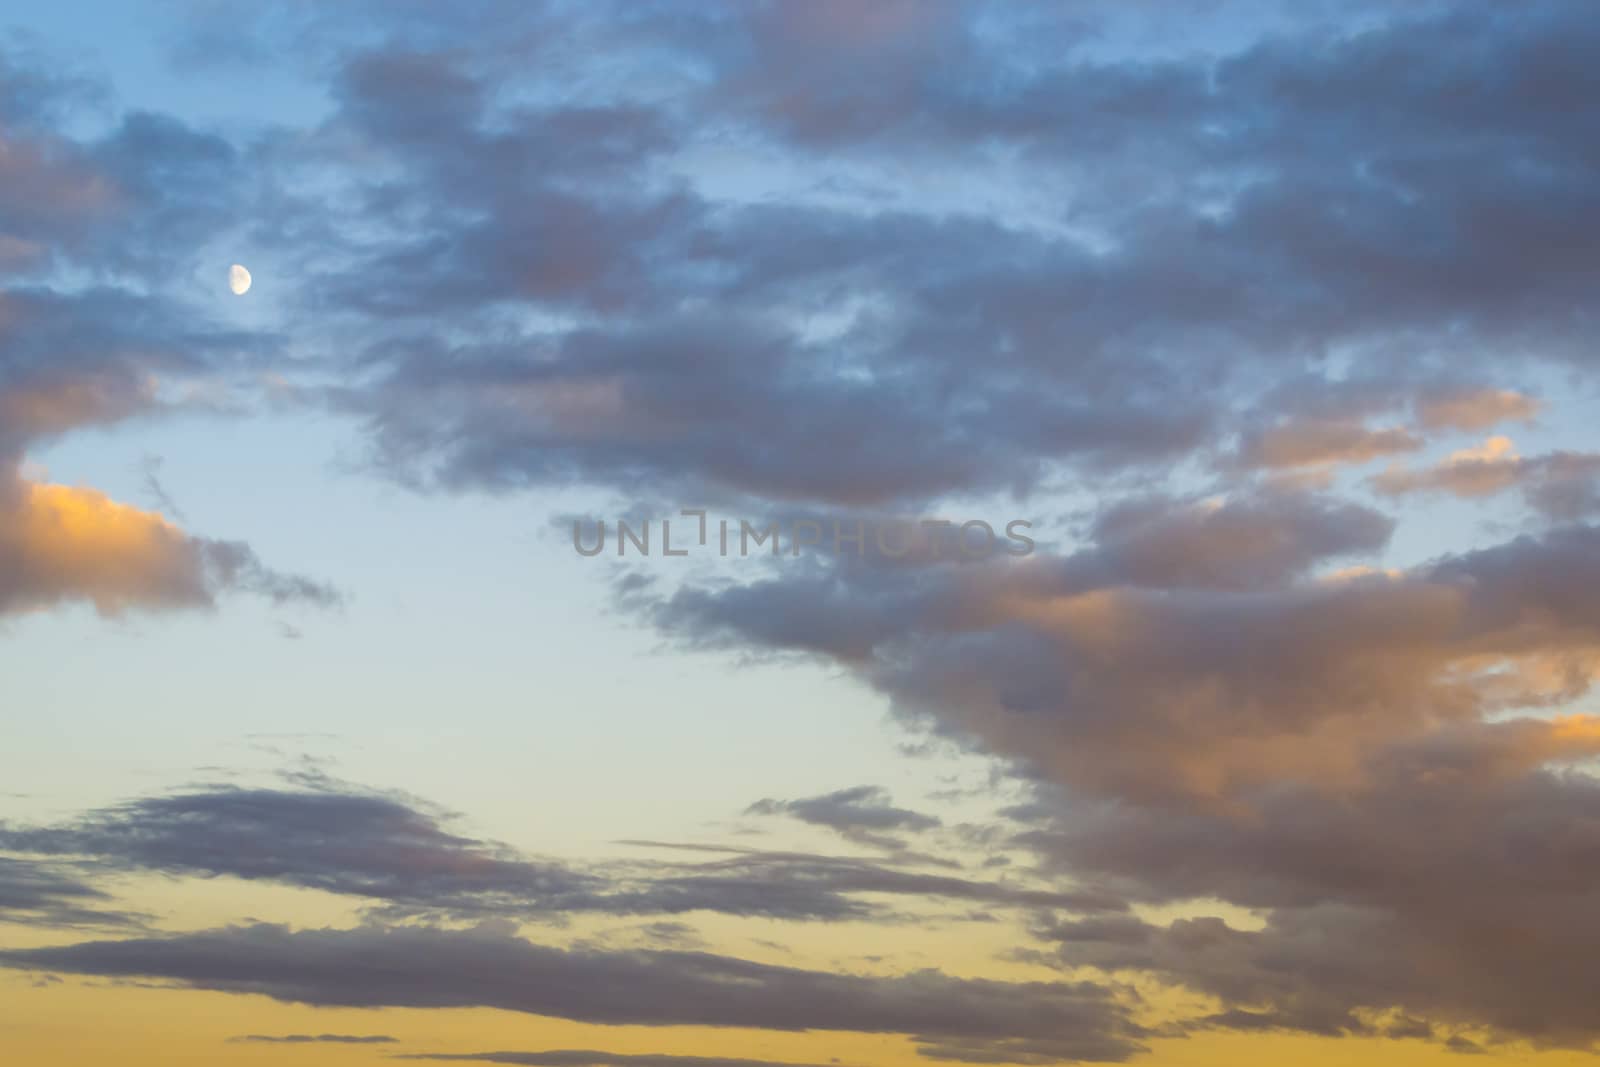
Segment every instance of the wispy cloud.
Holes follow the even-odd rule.
[[[36,971],[169,980],[200,989],[265,995],[281,1001],[332,1007],[486,1007],[600,1024],[671,1025],[908,1034],[929,1049],[962,1048],[998,1059],[1011,1043],[1047,1043],[1063,1059],[1124,1060],[1140,1049],[1143,1032],[1109,988],[1086,982],[1008,982],[954,978],[932,970],[898,977],[870,977],[765,965],[714,954],[654,951],[613,952],[553,949],[488,929],[458,932],[413,927],[294,931],[280,926],[254,925],[151,938],[83,942],[49,948],[0,950],[0,966]]]
[[[358,898],[390,914],[558,919],[571,914],[679,915],[702,911],[793,920],[896,920],[876,900],[980,903],[1011,910],[1049,907],[1098,910],[1123,906],[1109,893],[991,882],[914,869],[921,858],[909,857],[910,867],[892,861],[740,849],[700,863],[616,862],[583,866],[528,856],[508,847],[451,832],[442,814],[402,797],[325,783],[314,789],[222,787],[143,798],[51,826],[0,825],[0,848],[39,855],[92,857],[101,868],[273,882]]]

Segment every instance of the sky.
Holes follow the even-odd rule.
[[[1600,433],[1594,428],[1600,205],[1600,27],[1584,2],[1263,3],[626,2],[62,3],[0,15],[0,1056],[35,1066],[506,1064],[533,1067],[909,1067],[916,1064],[1455,1064],[1463,1054],[1551,1067],[1595,1061],[1600,980]]]

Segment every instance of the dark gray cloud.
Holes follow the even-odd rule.
[[[1595,950],[1600,934],[1586,904],[1595,873],[1588,849],[1571,843],[1588,832],[1600,810],[1600,790],[1587,775],[1528,772],[1505,757],[1514,740],[1465,738],[1459,746],[1373,761],[1368,784],[1332,795],[1312,788],[1286,788],[1252,799],[1251,818],[1146,811],[1080,816],[1073,826],[1060,819],[1039,847],[1065,866],[1141,886],[1167,901],[1213,894],[1268,915],[1262,930],[1241,929],[1218,918],[1158,925],[1118,916],[1060,923],[1043,932],[1062,964],[1154,973],[1232,1004],[1270,1009],[1255,1021],[1322,1034],[1372,1034],[1377,1028],[1363,1012],[1399,1008],[1449,1031],[1485,1027],[1500,1035],[1564,1047],[1591,1048],[1598,1036],[1582,991],[1596,981]],[[1540,739],[1524,736],[1519,743],[1538,749]]]
[[[1320,565],[1370,556],[1385,546],[1394,522],[1365,506],[1295,492],[1253,492],[1211,500],[1137,496],[1102,510],[1088,526],[1089,546],[1068,556],[1035,555],[1000,566],[949,565],[954,553],[922,554],[907,565],[793,568],[782,578],[715,588],[687,586],[666,595],[652,589],[642,600],[662,629],[693,640],[731,641],[775,649],[817,652],[853,662],[870,656],[874,647],[903,638],[908,630],[959,633],[972,624],[966,616],[973,597],[1064,597],[1115,588],[1238,592],[1268,588],[1304,576]]]
[[[1550,521],[1569,522],[1588,518],[1600,511],[1600,453],[1559,451],[1526,457],[1518,455],[1510,439],[1495,436],[1479,447],[1460,451],[1433,465],[1419,468],[1396,466],[1371,477],[1370,484],[1380,494],[1397,497],[1414,494],[1445,494],[1467,499],[1482,498],[1516,490],[1530,509]]]
[[[88,942],[38,949],[0,951],[0,965],[24,970],[170,981],[191,988],[262,995],[288,1002],[337,1007],[486,1007],[600,1024],[662,1026],[680,1025],[907,1034],[923,1046],[981,1048],[1032,1039],[1052,1042],[1061,1059],[1121,1061],[1140,1049],[1141,1031],[1108,987],[1082,982],[1006,982],[953,978],[935,971],[880,978],[780,967],[702,953],[649,951],[613,952],[554,949],[486,929],[458,932],[412,927],[293,931],[279,926],[253,925],[161,937]]]
[[[1368,507],[1299,493],[1265,493],[1217,500],[1178,501],[1162,498],[1133,499],[1107,508],[1097,516],[1091,531],[1097,549],[1082,562],[1085,579],[1098,570],[1098,585],[1125,584],[1159,588],[1249,589],[1274,585],[1306,574],[1315,566],[1343,558],[1369,558],[1385,547],[1395,525],[1392,519]]]
[[[352,1035],[325,1033],[320,1034],[258,1035],[242,1035],[228,1039],[230,1043],[257,1044],[333,1044],[356,1045],[387,1044],[398,1043],[398,1039],[388,1035]]]
[[[660,609],[673,625],[755,644],[823,651],[852,665],[911,714],[931,713],[944,728],[1067,778],[1080,787],[1225,798],[1257,781],[1338,779],[1346,756],[1496,710],[1548,704],[1583,692],[1597,620],[1584,592],[1594,581],[1595,529],[1582,526],[1452,559],[1407,575],[1373,574],[1263,586],[1140,586],[1098,565],[1107,544],[1059,560],[1036,557],[1010,565],[920,568],[911,572],[844,567],[829,575],[775,578],[718,592],[679,591]],[[1456,679],[1453,668],[1497,656],[1507,669],[1495,677]]]
[[[23,445],[91,425],[104,425],[170,408],[156,387],[161,380],[191,384],[211,377],[212,359],[230,358],[239,351],[266,353],[267,340],[212,326],[171,298],[141,295],[115,286],[93,287],[68,293],[37,286],[13,286],[0,293],[0,337],[4,342],[0,366],[0,444],[9,460]]]
[[[63,61],[59,56],[41,54],[38,44],[16,34],[10,34],[5,44],[6,56],[0,68],[0,122],[9,130],[31,133],[48,131],[76,110],[103,103],[104,87]]]
[[[882,900],[960,902],[995,908],[1097,910],[1122,906],[1103,893],[984,881],[916,870],[921,857],[905,856],[906,863],[741,849],[698,863],[614,863],[584,867],[526,856],[508,847],[451,832],[443,815],[405,798],[341,788],[307,790],[218,788],[139,799],[56,826],[32,827],[0,824],[0,848],[39,855],[88,857],[105,867],[203,877],[222,876],[268,881],[366,899],[391,914],[434,914],[552,919],[581,912],[620,915],[679,914],[704,911],[795,920],[895,919]]]
[[[23,277],[64,289],[72,287],[53,269],[69,264],[102,281],[112,278],[155,293],[171,291],[162,275],[186,263],[198,246],[234,225],[254,186],[242,151],[223,136],[196,128],[170,115],[133,111],[117,115],[108,128],[83,135],[76,130],[105,124],[84,121],[87,110],[104,112],[105,90],[90,80],[62,74],[59,59],[0,43],[0,85],[19,90],[17,101],[0,114],[0,137],[7,147],[0,159],[0,236],[12,251],[27,250],[27,256],[0,257],[0,279]],[[116,316],[108,315],[94,320],[114,323]]]
[[[718,12],[505,5],[487,42],[449,14],[387,13],[387,36],[335,15],[262,15],[264,61],[296,62],[311,42],[332,109],[312,127],[230,139],[159,114],[127,113],[94,138],[75,140],[40,123],[74,85],[14,56],[16,138],[12,255],[36,248],[100,272],[154,279],[164,258],[240,222],[300,271],[283,285],[305,348],[327,352],[322,398],[365,422],[378,464],[414,485],[500,489],[567,482],[865,506],[973,490],[1026,491],[1055,474],[1143,467],[1213,452],[1275,467],[1412,447],[1408,431],[1347,421],[1262,427],[1240,420],[1248,399],[1287,381],[1377,382],[1405,351],[1412,379],[1391,381],[1390,407],[1413,402],[1430,426],[1476,424],[1488,409],[1463,398],[1511,361],[1587,359],[1582,317],[1592,304],[1593,122],[1578,102],[1594,88],[1583,57],[1595,31],[1570,3],[1352,14],[1217,48],[1132,58],[1103,47],[1110,9],[1052,16],[995,6]],[[922,173],[898,178],[890,160],[957,160],[949,186],[995,190],[979,203]],[[713,161],[731,151],[753,164],[731,180]]]
[[[64,927],[82,926],[95,927],[125,926],[135,922],[134,917],[110,907],[112,895],[92,884],[93,879],[84,877],[86,872],[76,871],[52,864],[0,855],[0,921]]]
[[[509,907],[556,909],[600,890],[603,881],[560,864],[527,860],[505,849],[447,832],[438,816],[391,797],[350,792],[220,788],[141,799],[91,814],[65,826],[37,828],[0,827],[0,842],[14,850],[45,854],[90,856],[131,869],[273,881],[406,905],[468,911]]]
[[[314,145],[343,153],[354,143],[389,165],[348,177],[354,197],[349,255],[330,257],[314,291],[343,312],[373,313],[363,359],[372,376],[336,401],[367,419],[381,463],[417,484],[506,488],[573,480],[857,504],[928,497],[952,490],[1027,488],[1052,469],[1161,462],[1221,442],[1246,391],[1309,377],[1338,386],[1321,357],[1336,348],[1350,375],[1377,385],[1403,347],[1415,380],[1390,382],[1389,407],[1417,406],[1430,426],[1477,424],[1487,409],[1464,399],[1510,354],[1582,361],[1588,349],[1571,324],[1595,296],[1582,219],[1593,217],[1593,122],[1576,106],[1594,86],[1581,57],[1594,32],[1569,4],[1538,4],[1510,16],[1486,5],[1326,24],[1222,52],[1123,61],[1093,52],[1095,11],[1073,19],[941,6],[869,17],[848,9],[662,15],[507,13],[508,40],[554,28],[613,57],[618,72],[652,54],[684,92],[678,107],[620,81],[578,96],[508,77],[498,48],[465,49],[442,19],[439,48],[396,47],[355,54],[336,77],[337,112]],[[1021,217],[945,204],[936,185],[886,185],[881,171],[892,156],[967,160],[973,184],[993,179],[975,148],[1014,152],[1024,185],[1034,178],[1061,202]],[[1240,453],[1253,465],[1296,466],[1416,447],[1407,430],[1340,421],[1251,432]],[[815,179],[791,195],[741,201],[693,163],[720,136]],[[848,172],[860,194],[818,195]]]
[[[1430,426],[1462,426],[1483,416],[1461,397],[1529,360],[1586,360],[1584,310],[1592,306],[1593,122],[1579,106],[1594,86],[1582,56],[1595,31],[1569,4],[1337,17],[1220,47],[1133,58],[1102,48],[1109,8],[1062,17],[995,7],[705,11],[505,5],[489,42],[449,14],[386,13],[393,34],[375,36],[340,15],[261,16],[266,63],[312,51],[332,108],[311,127],[231,140],[162,115],[129,113],[95,139],[74,141],[37,123],[71,86],[14,62],[30,151],[15,153],[16,182],[63,199],[57,219],[19,210],[15,240],[107,270],[154,277],[156,259],[241,220],[299,272],[283,283],[303,348],[325,352],[318,396],[364,422],[379,466],[414,485],[501,490],[564,483],[859,506],[984,490],[1025,492],[1058,474],[1140,469],[1212,453],[1276,467],[1412,447],[1407,430],[1348,421],[1261,427],[1243,417],[1253,397],[1286,382],[1379,383],[1402,351],[1414,372],[1389,384],[1388,406],[1415,405]],[[891,160],[956,160],[948,184],[919,164],[902,180]],[[752,164],[748,175],[717,167],[729,151]]]
[[[942,825],[938,818],[893,805],[886,790],[873,786],[859,786],[813,797],[785,801],[768,798],[756,802],[747,809],[746,814],[769,815],[788,815],[806,823],[831,829],[850,839],[878,847],[895,848],[903,847],[904,842],[897,834],[930,830]]]
[[[957,876],[904,869],[884,862],[796,853],[731,850],[727,858],[696,864],[680,875],[668,869],[652,875],[647,889],[621,899],[637,901],[637,906],[653,910],[690,910],[696,901],[716,900],[737,913],[791,917],[868,918],[874,911],[853,897],[863,894],[883,894],[896,897],[968,902],[990,908],[1060,908],[1078,912],[1116,911],[1127,906],[1118,896],[1090,886],[1063,888],[979,881]]]
[[[1584,769],[1600,751],[1600,724],[1573,708],[1600,672],[1600,529],[1572,526],[1400,571],[1314,577],[1311,564],[1349,549],[1376,550],[1389,532],[1381,516],[1290,495],[1257,500],[1114,510],[1091,528],[1096,541],[1074,555],[984,566],[852,567],[775,577],[722,591],[680,590],[659,609],[673,625],[724,640],[830,655],[887,694],[903,714],[1006,759],[1038,782],[1038,802],[1016,814],[1037,827],[1022,838],[1051,869],[1133,902],[1168,905],[1220,900],[1264,914],[1263,930],[1239,930],[1216,918],[1156,925],[1113,914],[1064,920],[1050,932],[1062,964],[1152,974],[1254,1015],[1221,1014],[1206,1025],[1285,1027],[1326,1034],[1371,1032],[1370,1015],[1398,1009],[1449,1036],[1479,1026],[1503,1037],[1585,1049],[1600,1037],[1580,990],[1592,987],[1600,930],[1586,914],[1596,782]]]

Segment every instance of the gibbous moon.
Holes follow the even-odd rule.
[[[235,295],[242,295],[249,290],[252,280],[250,273],[246,268],[238,264],[233,264],[229,269],[229,287]]]

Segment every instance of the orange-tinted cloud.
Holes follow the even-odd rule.
[[[1376,491],[1391,496],[1433,492],[1464,498],[1486,497],[1519,488],[1530,506],[1550,519],[1573,520],[1600,510],[1600,453],[1554,452],[1532,457],[1520,457],[1509,437],[1495,436],[1475,447],[1458,451],[1436,464],[1424,468],[1393,467],[1371,478],[1371,484]]]
[[[1419,470],[1395,467],[1376,475],[1371,481],[1379,492],[1392,495],[1428,490],[1441,491],[1464,497],[1492,495],[1516,484],[1521,464],[1511,439],[1501,436],[1488,438],[1481,446],[1456,451],[1437,465]]]
[[[1397,572],[1351,572],[1327,582],[1299,567],[1263,569],[1241,583],[1231,569],[1185,573],[1105,565],[1145,535],[1138,524],[1105,523],[1078,556],[989,567],[845,568],[832,575],[791,575],[718,594],[683,592],[662,606],[663,622],[708,636],[834,653],[912,719],[1022,765],[1042,786],[1029,841],[1062,876],[1118,889],[1135,901],[1200,908],[1210,899],[1261,913],[1266,927],[1250,932],[1214,918],[1165,926],[1119,917],[1074,921],[1052,935],[1062,965],[1142,972],[1222,1000],[1231,1010],[1206,1025],[1371,1034],[1362,1014],[1398,1009],[1426,1021],[1440,1041],[1463,1026],[1579,1048],[1600,1039],[1586,991],[1600,981],[1600,931],[1588,899],[1599,870],[1588,842],[1600,804],[1600,787],[1571,768],[1600,754],[1597,721],[1572,709],[1600,676],[1600,528],[1570,527]],[[1304,561],[1332,551],[1317,524],[1246,507],[1218,529],[1242,544],[1298,544],[1285,557]],[[1184,545],[1207,531],[1181,512],[1175,518]],[[847,643],[827,643],[840,620],[851,620]]]
[[[155,406],[158,401],[158,386],[154,376],[118,368],[82,371],[75,374],[61,372],[0,390],[0,455],[8,443],[15,447],[18,443],[62,433],[81,426],[114,422]],[[0,292],[0,312],[4,307],[5,295]]]
[[[115,502],[94,489],[25,483],[13,486],[0,517],[0,613],[34,610],[67,600],[90,600],[102,614],[118,614],[130,607],[163,608],[203,606],[212,600],[204,546],[156,514]]]
[[[1423,426],[1430,430],[1450,429],[1474,431],[1482,430],[1502,422],[1515,420],[1526,421],[1533,419],[1542,406],[1539,401],[1523,393],[1512,390],[1479,388],[1475,389],[1461,389],[1432,393],[1417,402],[1417,414]]]
[[[1386,455],[1417,450],[1423,447],[1422,439],[1402,427],[1371,428],[1358,420],[1334,419],[1305,419],[1277,425],[1250,436],[1241,445],[1238,459],[1243,466],[1279,470],[1361,464]]]
[[[254,592],[279,602],[294,600],[331,605],[339,597],[325,585],[265,569],[245,544],[192,537],[158,514],[116,502],[95,489],[38,483],[15,477],[0,492],[0,615],[34,611],[69,602],[89,602],[103,615],[117,615],[129,610],[163,610],[210,607],[219,593],[230,589]]]

